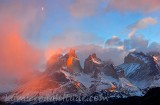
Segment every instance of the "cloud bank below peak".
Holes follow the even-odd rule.
[[[145,37],[141,35],[137,35],[139,36],[134,36],[130,38],[122,40],[121,38],[117,37],[116,38],[116,39],[113,37],[107,40],[105,44],[106,47],[110,47],[112,46],[116,48],[120,47],[118,46],[123,46],[124,49],[122,49],[126,52],[129,52],[134,49],[135,51],[147,53],[148,52],[155,52],[153,51],[158,52],[160,51],[160,44],[156,42],[149,43],[149,40],[145,39]]]

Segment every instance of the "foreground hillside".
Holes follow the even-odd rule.
[[[153,88],[149,90],[146,95],[142,97],[134,96],[126,98],[122,98],[116,99],[112,98],[105,101],[98,101],[86,102],[70,101],[62,101],[56,102],[40,103],[34,104],[34,103],[30,105],[83,105],[81,104],[86,105],[159,105],[160,103],[160,88]],[[15,104],[11,104],[14,105],[27,105],[30,103],[13,103]]]

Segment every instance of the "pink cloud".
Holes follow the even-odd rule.
[[[73,2],[70,7],[70,11],[71,15],[75,17],[80,18],[88,16],[92,16],[96,14],[97,14],[99,7],[100,9],[100,5],[102,2],[102,0],[77,0],[73,1]]]
[[[33,2],[30,4],[27,2],[25,3],[19,0],[15,0],[10,2],[6,1],[1,3],[0,6],[0,55],[0,78],[2,81],[7,79],[9,81],[8,82],[13,80],[14,77],[15,80],[15,77],[19,79],[22,78],[26,80],[32,78],[33,74],[33,71],[39,69],[39,65],[41,60],[41,53],[40,49],[36,48],[30,44],[28,40],[26,40],[26,37],[31,35],[28,34],[27,36],[26,32],[34,22],[37,22],[37,25],[40,21],[40,14],[41,8],[40,10],[40,5]],[[13,78],[10,79],[10,77],[13,77]],[[0,85],[1,87],[1,82]]]
[[[151,25],[154,25],[158,23],[159,22],[155,19],[151,17],[145,17],[147,18],[143,18],[138,21],[135,23],[131,25],[130,26],[129,28],[131,31],[128,36],[129,38],[133,37],[138,30],[146,28]]]
[[[159,9],[160,9],[160,0],[110,0],[108,8],[111,9],[116,10],[122,12],[133,11],[137,11],[145,13],[156,11]]]

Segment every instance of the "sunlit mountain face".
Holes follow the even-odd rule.
[[[89,104],[120,105],[159,105],[160,71],[160,17],[160,0],[0,0],[0,104],[15,105],[29,105],[48,105],[59,104],[63,105],[70,104]]]

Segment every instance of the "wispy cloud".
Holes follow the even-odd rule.
[[[101,8],[101,4],[103,3],[103,0],[74,0],[73,3],[72,2],[69,9],[71,14],[71,15],[77,18],[81,18],[89,16],[92,16],[97,14],[99,9],[103,9]]]
[[[138,30],[146,28],[151,25],[153,25],[157,24],[158,21],[154,18],[150,17],[145,17],[147,18],[144,18],[136,22],[128,27],[131,31],[128,35],[129,38],[133,37]]]

